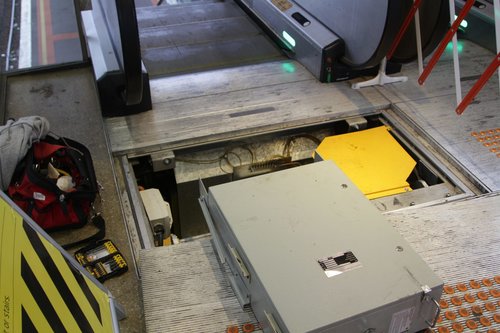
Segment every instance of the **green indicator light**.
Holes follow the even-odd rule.
[[[289,34],[285,31],[283,31],[282,34],[283,38],[285,39],[287,43],[291,45],[291,47],[295,47],[296,46],[296,42],[294,38]]]
[[[459,41],[457,41],[457,51],[458,53],[462,53],[463,51],[463,46],[464,48],[463,42]],[[453,43],[451,42],[449,42],[446,47],[446,51],[449,52],[453,52]]]
[[[294,73],[296,70],[296,68],[294,64],[292,63],[283,63],[282,66],[282,68],[285,72],[290,73]]]

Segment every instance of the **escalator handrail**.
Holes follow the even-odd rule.
[[[124,94],[124,98],[127,105],[133,105],[141,102],[143,93],[142,68],[139,34],[136,15],[135,4],[134,0],[115,0],[119,27],[122,50],[123,69],[125,76],[125,80],[126,84]]]

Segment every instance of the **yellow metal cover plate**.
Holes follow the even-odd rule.
[[[410,187],[406,180],[414,168],[416,163],[413,159],[395,139],[389,132],[389,128],[384,126],[345,134],[332,136],[325,138],[316,150],[316,154],[323,160],[331,160],[336,163],[369,199],[411,191]]]

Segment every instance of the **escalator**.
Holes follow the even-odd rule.
[[[150,74],[155,77],[202,71],[225,67],[234,67],[286,58],[295,59],[304,66],[321,82],[335,82],[362,76],[376,75],[379,65],[386,54],[413,2],[389,0],[375,2],[360,0],[348,4],[334,0],[325,1],[275,0],[256,1],[250,0],[223,1],[205,0],[190,1],[184,0],[149,1],[144,0],[136,2],[137,14],[143,61]],[[430,54],[447,29],[448,1],[438,1],[424,1],[421,7],[422,33],[424,55]],[[416,60],[415,31],[410,29],[387,68],[388,73],[399,72],[401,64]]]

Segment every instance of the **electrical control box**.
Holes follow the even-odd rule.
[[[208,192],[200,185],[201,194],[200,203],[211,232],[214,246],[221,261],[229,266],[229,280],[242,305],[250,304],[265,332],[361,332],[384,332],[389,333],[416,332],[434,325],[439,312],[438,301],[441,295],[443,283],[419,256],[332,161],[323,161],[307,165],[211,187]]]
[[[170,236],[170,230],[172,223],[172,215],[169,203],[164,200],[159,189],[151,188],[139,192],[147,215],[149,221],[152,229],[154,233],[162,233],[162,238],[166,238]]]

